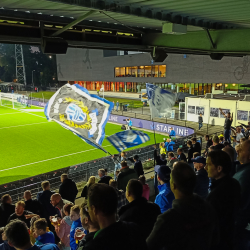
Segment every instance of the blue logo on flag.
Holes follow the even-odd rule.
[[[68,120],[72,120],[74,122],[80,123],[84,122],[86,118],[86,114],[82,111],[82,109],[75,104],[69,104],[67,107],[65,112],[67,115]]]

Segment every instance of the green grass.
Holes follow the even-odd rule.
[[[106,156],[104,152],[89,145],[71,132],[54,122],[48,122],[42,112],[27,111],[23,112],[0,106],[0,136],[1,140],[0,149],[1,154],[0,161],[0,184],[6,183],[30,177],[36,175],[66,167],[72,165],[88,161]],[[117,125],[108,123],[106,127],[106,135],[111,135],[117,132],[121,131],[121,125]],[[103,143],[103,147],[112,154],[117,152],[115,148],[105,139]],[[147,145],[154,144],[154,138],[153,133],[147,133],[150,137],[150,141],[137,147],[139,148]],[[156,141],[161,143],[163,136],[156,133]]]

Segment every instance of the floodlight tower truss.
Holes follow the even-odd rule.
[[[26,85],[26,80],[25,67],[24,63],[23,52],[22,45],[20,44],[15,44],[15,49],[16,65],[16,77],[18,82],[23,84]]]

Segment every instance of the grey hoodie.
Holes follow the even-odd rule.
[[[215,212],[209,203],[205,201],[197,195],[193,195],[190,199],[179,199],[173,201],[172,209],[170,209],[158,217],[150,236],[147,238],[147,242],[149,250],[156,250],[160,249],[175,250],[183,249],[188,250],[208,250],[212,246],[219,244],[219,235],[218,224]]]

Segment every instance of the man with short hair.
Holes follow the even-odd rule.
[[[193,137],[194,138],[191,138],[192,145],[194,150],[194,152],[196,152],[200,153],[201,156],[201,146],[199,142],[198,143],[197,138]]]
[[[160,207],[161,213],[163,213],[169,209],[172,208],[172,203],[174,199],[174,196],[170,188],[170,177],[171,169],[167,166],[155,166],[155,171],[157,172],[158,178],[158,182],[161,184],[158,186],[159,192],[155,199],[155,203]]]
[[[161,213],[159,206],[151,202],[147,201],[147,199],[143,197],[142,198],[143,188],[142,183],[135,179],[131,179],[128,183],[126,191],[126,196],[129,203],[121,208],[119,211],[119,220],[121,221],[132,222],[140,226],[146,241],[147,236],[148,237],[152,230],[157,218]]]
[[[139,156],[137,155],[136,154],[133,158],[134,163],[135,161],[134,165],[134,169],[138,176],[139,177],[140,175],[144,175],[143,167],[141,161],[139,160]]]
[[[187,162],[187,158],[183,152],[183,149],[182,148],[178,148],[177,150],[178,158],[177,156],[178,161],[180,161]]]
[[[209,135],[205,135],[206,147],[205,151],[204,152],[205,155],[209,154],[208,153],[208,151],[209,147],[213,145],[213,143],[211,139],[210,140]]]
[[[171,138],[176,136],[176,134],[174,130],[172,126],[170,129],[171,131],[169,135],[170,139],[173,139]]]
[[[27,215],[32,215],[33,213],[29,211],[25,210],[25,203],[22,201],[18,201],[15,205],[15,213],[12,214],[8,219],[8,223],[13,220],[15,220],[17,219],[22,221],[26,223],[27,227],[30,227],[30,219],[32,218]]]
[[[208,249],[218,243],[219,237],[216,221],[216,215],[211,205],[198,196],[193,194],[196,183],[196,176],[192,168],[187,163],[181,162],[177,162],[171,173],[170,187],[175,197],[172,208],[161,215],[159,215],[152,231],[150,235],[147,239],[148,250],[158,250],[163,249],[174,250],[178,249],[195,250],[203,250]]]
[[[43,191],[39,192],[38,192],[37,196],[37,200],[42,204],[43,208],[44,216],[47,220],[47,222],[50,222],[49,217],[54,215],[57,214],[57,210],[54,208],[50,202],[50,200],[51,196],[56,192],[50,191],[50,185],[49,181],[43,181],[41,184]]]
[[[51,203],[53,207],[57,208],[60,212],[59,214],[58,212],[56,213],[60,215],[61,218],[65,217],[65,215],[63,209],[64,205],[69,204],[73,204],[73,203],[65,199],[62,199],[61,195],[58,193],[56,193],[51,196]]]
[[[213,141],[214,150],[222,150],[223,147],[224,149],[224,144],[219,143],[219,137],[217,136],[213,136],[212,142]]]
[[[98,174],[100,178],[101,179],[97,182],[99,183],[103,183],[109,185],[109,181],[113,178],[110,176],[105,175],[105,169],[100,169],[98,170]]]
[[[249,229],[250,217],[250,165],[250,140],[248,140],[239,145],[239,152],[238,158],[241,164],[237,166],[237,170],[233,178],[235,179],[240,183],[241,189],[241,197],[242,197],[239,211],[236,218],[235,237],[235,246],[237,249],[244,250],[249,249],[250,241],[250,233]]]
[[[234,231],[236,215],[238,211],[241,199],[241,190],[239,182],[230,176],[231,170],[231,160],[229,156],[226,152],[219,150],[208,153],[207,162],[205,169],[207,170],[209,178],[213,178],[214,180],[211,186],[211,191],[206,199],[213,207],[217,213],[219,219],[220,231],[220,242],[218,246],[214,249],[222,250],[226,250],[233,249],[233,245]]]
[[[23,221],[15,220],[6,225],[5,231],[4,231],[8,241],[8,244],[12,247],[13,247],[17,250],[28,250],[26,249],[33,250],[59,250],[59,249],[56,244],[48,244],[37,246],[38,245],[33,245],[30,240],[30,237],[27,226]]]
[[[36,199],[32,199],[32,195],[30,190],[26,190],[24,193],[25,207],[25,209],[33,213],[34,214],[36,214],[40,216],[41,218],[43,215],[43,208],[41,204],[42,203],[39,203]]]
[[[12,199],[10,195],[8,194],[4,194],[1,199],[1,203],[2,203],[0,207],[0,227],[3,227],[7,225],[8,219],[15,211],[15,205],[12,204]]]
[[[122,167],[119,174],[117,178],[117,184],[119,191],[120,189],[123,190],[125,193],[127,184],[130,179],[138,179],[138,176],[134,169],[130,169],[128,166],[126,161],[122,161],[121,164]]]
[[[173,164],[179,160],[175,157],[173,152],[169,152],[168,155],[168,161],[167,165],[171,170],[173,168]]]
[[[225,118],[224,129],[224,135],[225,141],[229,141],[227,142],[231,143],[230,137],[231,133],[231,127],[233,120],[233,112],[231,117],[231,113],[229,112],[228,111],[227,115],[223,112],[221,108],[219,108],[219,109],[221,113]]]
[[[116,249],[123,250],[146,250],[147,248],[145,240],[139,227],[135,224],[121,221],[117,222],[116,223],[117,200],[117,194],[115,190],[111,187],[107,185],[98,183],[90,186],[88,193],[88,211],[92,222],[97,222],[100,228],[96,233],[93,240],[86,243],[84,250],[118,250]]]
[[[59,193],[63,199],[65,199],[73,203],[75,202],[75,199],[78,193],[78,190],[75,182],[68,178],[68,174],[62,174],[61,177],[61,181],[62,183],[59,188]]]
[[[194,167],[197,171],[196,172],[196,185],[194,190],[194,194],[195,193],[204,199],[206,199],[207,195],[208,195],[209,181],[208,175],[206,169],[205,171],[206,160],[204,157],[200,156],[199,156],[194,159],[192,159],[193,165],[194,163]]]

